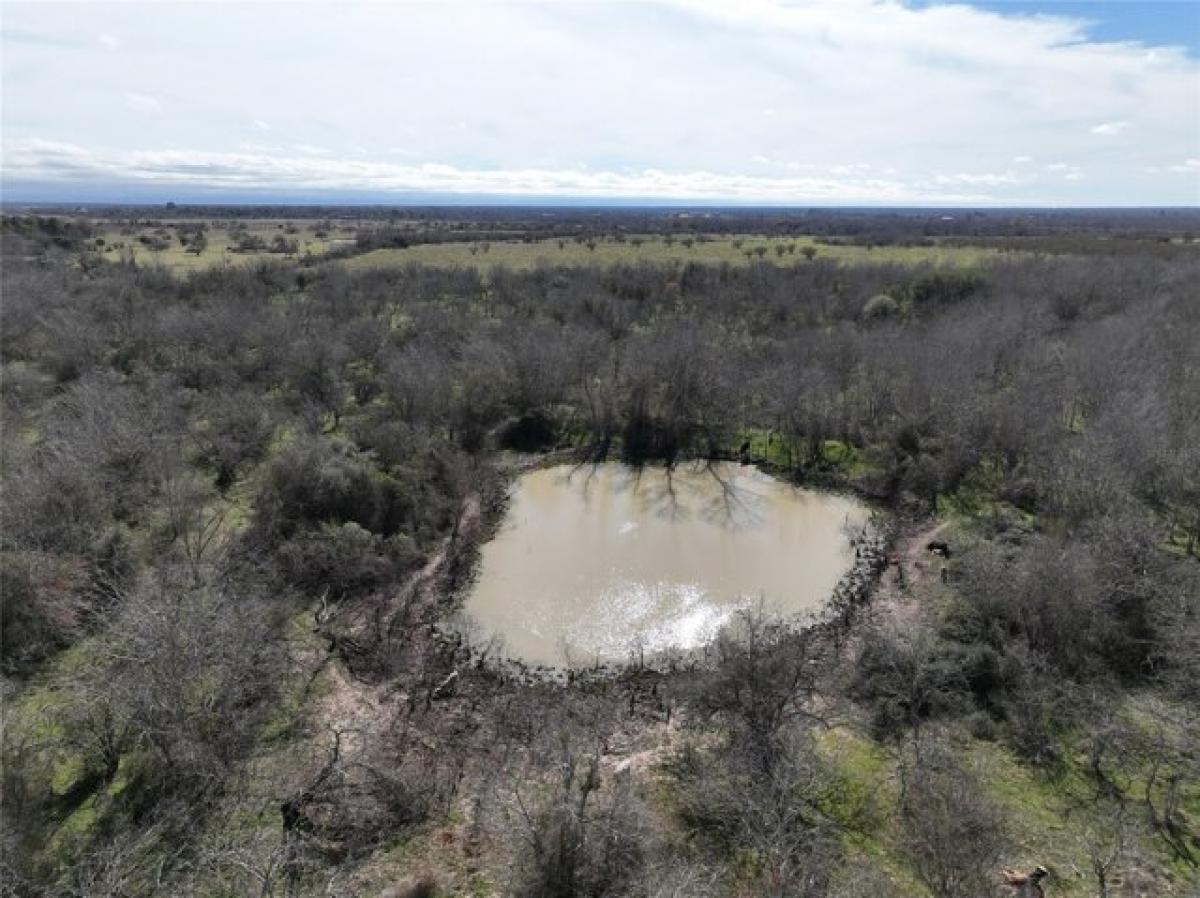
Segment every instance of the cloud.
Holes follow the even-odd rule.
[[[0,34],[4,42],[19,47],[50,48],[55,49],[75,49],[89,47],[87,42],[71,37],[65,37],[39,29],[27,29],[16,27],[4,27]],[[5,15],[9,16],[9,10],[5,9]]]
[[[127,107],[132,110],[143,113],[150,112],[159,112],[162,108],[162,104],[156,98],[143,94],[132,92],[126,92],[124,96],[124,102]]]
[[[98,42],[108,50],[113,51],[117,50],[120,45],[119,41],[112,35],[106,32],[101,32],[98,36]]]
[[[66,143],[31,139],[5,144],[5,174],[14,181],[98,181],[226,188],[274,188],[604,198],[627,197],[775,203],[814,202],[865,202],[967,204],[994,201],[990,195],[941,189],[887,178],[845,177],[765,177],[699,170],[670,172],[656,169],[622,171],[569,168],[478,169],[438,163],[406,164],[305,155],[288,156],[270,152],[140,151],[98,151]]]
[[[1085,176],[1080,166],[1070,163],[1060,162],[1056,162],[1045,165],[1047,171],[1060,175],[1064,180],[1075,181],[1080,180]]]
[[[851,163],[849,164],[840,164],[829,167],[829,172],[836,175],[848,175],[856,173],[864,173],[872,170],[873,166],[868,163]]]
[[[254,119],[253,124],[255,128],[261,131],[270,131],[271,127],[269,123],[261,119]]]
[[[503,2],[472,4],[467,16],[457,4],[308,4],[281,29],[275,4],[228,4],[215,16],[202,4],[157,4],[145,15],[122,3],[81,3],[66,17],[56,3],[6,5],[3,53],[5,139],[52,139],[125,154],[174,147],[210,153],[235,152],[244,140],[275,144],[269,156],[398,161],[437,160],[461,172],[551,170],[585,164],[594,172],[669,172],[824,179],[848,184],[855,196],[873,177],[918,196],[962,191],[1010,201],[1150,204],[1182,201],[1179,178],[1153,177],[1143,169],[1200,155],[1200,64],[1181,49],[1093,39],[1087,23],[1065,15],[1018,15],[1004,5],[892,0],[664,0],[606,5]],[[1044,168],[1053,160],[1085,160],[1087,173]],[[101,52],[96,34],[120,35],[120,52]],[[126,86],[156,95],[149,103],[121,97]],[[304,84],[304,90],[279,92],[280,84]],[[212,59],[238,59],[238,66],[212,65]]]
[[[1011,172],[982,172],[980,173],[969,173],[939,174],[934,179],[937,184],[947,185],[997,186],[1018,184],[1022,181],[1017,175]]]

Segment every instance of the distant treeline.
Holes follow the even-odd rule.
[[[634,208],[539,206],[372,206],[182,205],[169,204],[154,206],[47,206],[29,210],[38,214],[156,221],[163,219],[311,219],[391,225],[426,235],[412,242],[429,242],[434,234],[459,235],[440,239],[503,239],[498,235],[528,235],[533,239],[620,234],[756,234],[772,236],[810,235],[852,238],[884,244],[938,237],[991,238],[1097,235],[1136,238],[1200,236],[1200,210],[1189,208],[1067,210],[919,209],[742,208],[674,207]]]

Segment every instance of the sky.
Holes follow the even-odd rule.
[[[798,205],[1099,206],[1200,205],[1200,0],[932,2],[928,0],[674,0],[647,2],[230,3],[24,2],[0,2],[0,189],[4,201],[441,201],[647,202]]]

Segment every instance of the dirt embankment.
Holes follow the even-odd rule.
[[[919,597],[926,594],[931,586],[940,582],[946,570],[947,557],[930,551],[929,544],[938,542],[950,526],[949,522],[923,521],[904,524],[898,532],[871,600],[872,617],[882,622],[890,621],[900,625],[915,621],[928,610]]]

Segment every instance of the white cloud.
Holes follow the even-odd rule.
[[[533,168],[492,170],[466,168],[438,163],[404,164],[314,156],[287,156],[265,151],[222,153],[198,151],[99,151],[59,142],[32,140],[7,144],[5,154],[7,175],[39,181],[70,182],[101,178],[120,183],[155,183],[164,185],[322,190],[363,190],[604,198],[626,196],[654,199],[732,200],[746,202],[785,203],[809,201],[968,204],[993,200],[986,194],[940,189],[893,179],[854,177],[765,177],[707,171],[668,172],[656,169],[629,171]]]
[[[1174,172],[1191,173],[1200,173],[1200,158],[1190,158],[1180,164],[1170,166],[1170,170]]]
[[[101,32],[98,36],[98,40],[101,45],[110,51],[114,51],[119,48],[120,45],[118,40],[112,35],[106,32]]]
[[[1048,163],[1044,167],[1047,172],[1051,172],[1065,180],[1072,181],[1077,181],[1083,179],[1084,175],[1082,168],[1078,164],[1063,162]]]
[[[270,131],[271,127],[269,123],[261,119],[254,119],[253,124],[255,128],[261,131]]]
[[[1090,40],[1087,23],[1062,15],[1023,16],[958,4],[896,0],[661,0],[657,3],[305,4],[304,15],[281,20],[274,4],[227,4],[217,17],[208,5],[163,3],[150,7],[100,0],[63,11],[59,4],[15,3],[5,6],[3,134],[7,141],[53,140],[93,148],[106,159],[175,147],[220,156],[252,136],[289,146],[261,156],[385,159],[446,164],[458,172],[499,172],[553,171],[583,162],[594,172],[656,172],[694,184],[695,173],[760,177],[764,158],[789,177],[847,185],[847,201],[862,197],[876,176],[880,200],[966,191],[987,201],[1146,203],[1189,201],[1176,178],[1153,177],[1144,167],[1200,157],[1200,63],[1180,49]],[[120,35],[120,52],[97,53],[96,34]],[[1086,161],[1087,183],[1079,166],[1052,171],[1037,159]],[[55,39],[22,42],[7,35],[25,32]]]
[[[130,109],[139,112],[157,112],[162,109],[162,104],[156,98],[143,94],[132,92],[126,92],[124,96],[124,104]]]
[[[1022,181],[1017,175],[1011,172],[983,172],[979,173],[938,174],[934,179],[936,183],[944,185],[952,185],[956,184],[993,187],[997,186],[1018,184]]]

